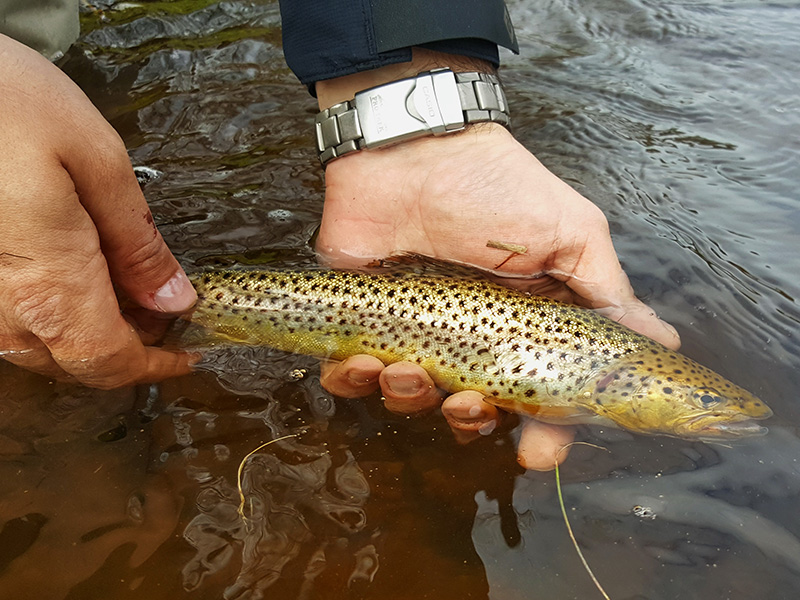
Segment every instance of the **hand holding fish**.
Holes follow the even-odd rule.
[[[423,138],[389,148],[351,154],[329,164],[326,174],[326,201],[316,249],[325,263],[338,268],[356,268],[382,257],[411,252],[474,266],[497,273],[497,280],[507,285],[593,309],[675,350],[681,345],[676,331],[636,297],[615,253],[605,217],[597,207],[550,172],[503,127],[493,124],[483,124],[454,135]],[[499,248],[489,242],[506,240],[526,249],[523,254]]]
[[[113,284],[139,306],[161,313],[175,313],[188,309],[196,299],[191,285],[157,231],[136,180],[124,146],[118,135],[71,80],[36,52],[0,34],[0,149],[0,302],[0,358],[41,373],[102,388],[117,387],[139,381],[151,381],[188,372],[188,357],[145,346],[132,326],[122,317]]]
[[[676,350],[680,344],[676,331],[636,298],[616,255],[604,214],[592,203],[550,172],[502,126],[482,123],[457,134],[422,138],[384,149],[352,153],[329,164],[326,173],[326,201],[316,249],[327,264],[337,268],[355,268],[380,258],[407,251],[477,266],[508,275],[497,279],[504,284],[594,309]],[[428,375],[416,365],[398,363],[385,367],[373,357],[357,356],[323,370],[325,387],[341,395],[364,395],[380,387],[391,411],[411,413],[435,407],[442,398]],[[484,402],[480,394],[464,391],[447,398],[441,409],[460,438],[478,436],[477,430],[486,431],[500,417],[496,408]],[[526,426],[519,448],[520,462],[528,468],[552,469],[556,452],[571,440],[570,429],[531,421]],[[404,64],[353,76],[316,85],[321,108],[352,96],[353,91],[405,74],[397,69],[414,69],[414,65]],[[515,252],[496,247],[493,241],[509,242],[525,251]],[[419,56],[430,69],[431,53],[423,57],[415,51],[415,62]]]
[[[321,380],[323,386],[334,394],[346,397],[356,397],[368,395],[380,388],[385,399],[385,405],[387,409],[398,414],[416,414],[432,410],[441,405],[441,410],[459,443],[468,443],[483,435],[488,435],[499,425],[504,413],[495,406],[486,402],[482,393],[470,390],[458,392],[444,399],[441,391],[426,372],[414,363],[400,362],[385,366],[378,359],[368,355],[357,355],[340,363],[328,362],[323,364]],[[574,439],[573,427],[553,425],[522,416],[524,423],[518,450],[518,462],[527,469],[540,470],[552,470],[557,456],[559,464],[567,458],[568,450],[560,451]]]

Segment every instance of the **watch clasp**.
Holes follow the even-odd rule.
[[[440,135],[462,129],[465,124],[454,73],[448,69],[439,69],[422,73],[415,77],[394,82],[357,93],[353,102],[357,112],[366,147],[371,148],[397,143],[407,139],[431,134]]]

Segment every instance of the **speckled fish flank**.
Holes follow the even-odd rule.
[[[190,319],[221,343],[268,345],[286,351],[341,360],[361,352],[375,356],[385,363],[412,361],[428,371],[437,385],[451,392],[470,389],[483,393],[489,403],[551,423],[605,423],[637,432],[700,439],[727,439],[766,432],[754,420],[770,417],[772,411],[755,396],[692,360],[590,310],[511,290],[479,277],[452,277],[438,274],[380,273],[336,271],[237,271],[209,271],[191,277],[198,292],[198,303]]]

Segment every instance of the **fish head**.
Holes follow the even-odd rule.
[[[655,346],[642,352],[626,355],[615,365],[605,368],[593,378],[584,394],[588,393],[596,413],[613,421],[623,428],[642,433],[668,435],[682,438],[708,441],[730,439],[765,434],[767,429],[755,422],[772,416],[772,411],[759,398],[707,368],[677,353],[659,346]]]

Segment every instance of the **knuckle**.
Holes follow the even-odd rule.
[[[603,230],[607,231],[609,229],[608,220],[602,210],[596,205],[592,203],[588,203],[585,213],[585,218],[589,225],[594,229]]]
[[[92,159],[97,174],[105,179],[117,177],[133,170],[124,143],[118,134],[104,121],[94,132],[91,147],[93,155]]]
[[[35,284],[21,286],[15,290],[15,297],[12,301],[12,312],[22,329],[30,332],[48,346],[56,345],[65,337],[69,320],[68,308],[62,292],[47,283],[39,282]]]
[[[95,299],[88,296],[95,278],[88,274],[82,282],[73,278],[64,278],[51,273],[46,277],[22,278],[12,287],[12,291],[0,301],[0,309],[5,313],[5,319],[13,329],[38,340],[65,360],[83,360],[96,354],[96,349],[108,345],[108,338],[102,324],[119,311],[117,305],[99,306]]]
[[[66,360],[56,357],[59,364],[64,370],[72,374],[83,384],[97,389],[108,390],[128,386],[137,382],[137,377],[144,368],[141,353],[136,352],[129,343],[122,343],[118,347],[106,348],[99,352],[94,352],[92,356],[78,360]]]
[[[86,133],[91,136],[81,148],[85,160],[89,166],[82,169],[83,174],[100,189],[113,190],[123,189],[127,186],[137,186],[130,159],[123,141],[114,129],[104,122]]]

